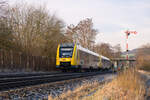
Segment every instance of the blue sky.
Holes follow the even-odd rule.
[[[46,6],[50,13],[54,13],[65,22],[66,26],[71,24],[75,24],[76,25],[79,21],[84,19],[87,18],[91,18],[93,19],[94,27],[95,28],[99,30],[99,34],[96,38],[96,43],[99,43],[104,42],[109,43],[112,45],[121,44],[122,50],[125,50],[125,35],[124,31],[128,29],[131,30],[135,30],[139,33],[136,35],[130,35],[129,40],[129,49],[133,49],[147,43],[150,43],[150,0],[9,0],[11,4],[12,4],[20,2],[26,2],[32,5],[38,6],[41,5]]]

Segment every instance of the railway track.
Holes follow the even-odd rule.
[[[50,74],[50,73],[34,74],[27,74],[21,75],[23,74],[13,75],[4,75],[0,76],[0,91],[7,91],[7,90],[20,88],[28,86],[37,85],[47,83],[62,81],[67,80],[78,78],[86,77],[91,76],[103,74],[109,73],[111,72],[88,72],[84,73],[56,73]]]

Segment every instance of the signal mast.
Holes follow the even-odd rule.
[[[128,45],[128,38],[130,34],[137,34],[137,32],[135,31],[131,31],[127,30],[126,32],[125,30],[126,36],[126,53],[127,51],[126,57],[127,61],[129,59],[128,50],[129,52]]]

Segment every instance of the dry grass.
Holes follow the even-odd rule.
[[[85,84],[78,88],[73,91],[69,91],[66,93],[65,93],[58,97],[54,98],[53,99],[50,95],[49,98],[49,100],[144,100],[145,90],[145,84],[143,79],[141,79],[140,75],[138,73],[135,69],[129,69],[119,73],[119,74],[116,79],[115,79],[108,83],[98,84],[100,83],[96,82],[93,84]],[[96,92],[89,96],[86,95],[96,90]]]
[[[53,98],[50,96],[49,96],[48,100],[78,100],[82,98],[83,96],[87,95],[93,91],[96,90],[99,85],[99,83],[97,82],[93,82],[95,83],[90,84],[92,83],[88,83],[81,85],[83,86],[80,86],[74,90],[73,91],[69,91],[65,92],[61,95],[59,97]]]
[[[100,90],[99,90],[93,95],[89,97],[84,98],[84,100],[144,100],[145,89],[145,85],[144,82],[139,75],[135,69],[129,69],[119,74],[118,77],[111,82],[106,85]]]

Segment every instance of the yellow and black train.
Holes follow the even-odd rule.
[[[111,63],[110,59],[101,55],[99,55],[99,54],[82,47],[82,46],[76,44],[70,43],[65,43],[63,44],[59,44],[57,49],[56,62],[56,68],[60,69],[64,71],[75,71],[73,70],[79,71],[83,70],[87,71],[98,70],[106,70],[110,69],[112,64]]]

